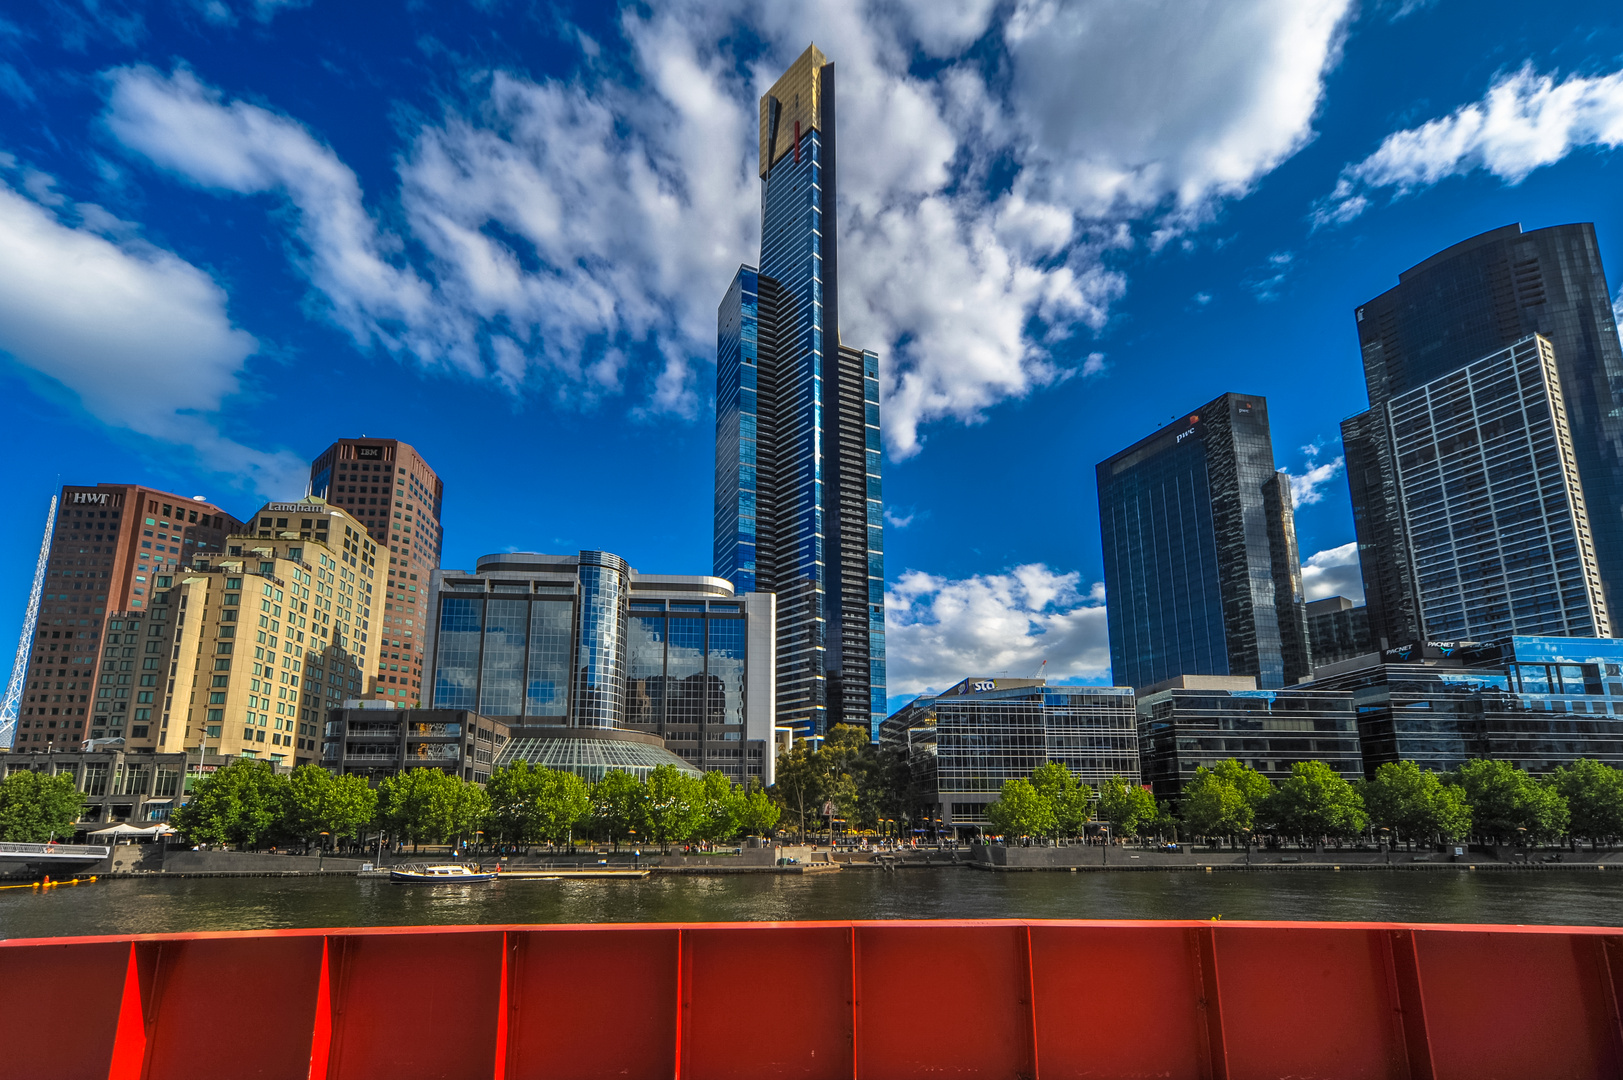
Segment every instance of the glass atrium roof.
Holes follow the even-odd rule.
[[[640,742],[580,737],[548,737],[544,738],[513,738],[504,747],[496,763],[498,768],[521,760],[531,765],[573,772],[590,781],[600,781],[608,771],[617,770],[628,772],[644,781],[656,766],[669,764],[693,775],[703,775],[699,769],[664,748]]]

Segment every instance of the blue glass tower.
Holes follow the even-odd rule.
[[[842,345],[838,331],[834,67],[813,45],[790,67],[760,102],[760,164],[763,232],[759,267],[741,266],[718,311],[715,573],[732,581],[737,592],[766,591],[777,593],[777,721],[803,736],[824,734],[834,723],[862,724],[875,737],[886,712],[884,636],[881,459],[877,355]]]

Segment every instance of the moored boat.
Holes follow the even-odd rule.
[[[471,869],[463,864],[438,864],[422,866],[403,866],[391,868],[390,879],[395,882],[425,884],[460,884],[493,881],[496,873]]]

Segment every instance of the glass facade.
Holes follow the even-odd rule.
[[[603,552],[582,552],[580,557],[576,673],[573,716],[575,727],[614,727],[624,707],[626,646],[624,626],[629,589],[627,565],[617,557]]]
[[[1489,640],[1516,633],[1592,636],[1609,632],[1586,508],[1578,481],[1550,343],[1534,336],[1391,399],[1387,407],[1419,608],[1429,635],[1450,640]]]
[[[1234,758],[1276,781],[1289,777],[1292,764],[1313,760],[1325,762],[1349,780],[1364,777],[1358,726],[1351,692],[1316,689],[1244,690],[1199,688],[1197,678],[1183,686],[1160,690],[1138,699],[1138,734],[1145,779],[1158,799],[1176,799],[1197,768]]]
[[[1316,677],[1314,686],[1349,691],[1356,703],[1365,767],[1369,774],[1388,761],[1410,760],[1432,771],[1448,771],[1473,758],[1505,759],[1530,772],[1543,773],[1585,757],[1623,767],[1623,640],[1605,638],[1515,636],[1503,645],[1414,645],[1386,651],[1378,662]]]
[[[1346,597],[1335,596],[1308,603],[1306,607],[1314,668],[1344,661],[1376,651],[1370,639],[1368,613],[1366,606],[1356,605]]]
[[[507,555],[482,558],[478,576],[442,571],[432,601],[437,607],[434,665],[435,708],[472,708],[507,725],[515,738],[553,738],[558,727],[637,732],[670,742],[672,754],[693,766],[724,771],[737,782],[756,777],[771,783],[771,599],[758,595],[734,598],[726,582],[711,578],[644,578],[607,552],[583,552],[578,557]],[[752,688],[752,659],[764,666]]]
[[[935,699],[921,699],[901,710],[908,728],[924,737],[905,739],[909,746],[933,759],[936,795],[943,823],[956,826],[985,824],[985,806],[997,799],[1006,780],[1027,778],[1040,765],[1050,760],[1064,763],[1080,781],[1096,787],[1117,774],[1137,784],[1140,768],[1133,694],[1129,687],[1050,687],[1024,679],[1025,685],[976,691],[975,685],[995,686],[999,680],[969,680]]]
[[[1267,688],[1290,685],[1310,672],[1304,598],[1294,537],[1288,481],[1274,470],[1265,399],[1227,394],[1096,467],[1113,675],[1116,681],[1143,688],[1180,674],[1251,675]]]
[[[806,735],[823,733],[835,722],[859,723],[875,732],[885,710],[881,454],[877,355],[841,346],[838,330],[833,66],[814,48],[802,56],[762,100],[762,243],[759,267],[741,267],[718,311],[714,568],[740,591],[769,591],[777,594],[777,721]]]
[[[1465,240],[1399,275],[1399,285],[1354,310],[1372,411],[1344,423],[1349,469],[1364,578],[1383,585],[1370,596],[1372,635],[1391,644],[1447,636],[1407,615],[1416,605],[1416,583],[1407,580],[1409,529],[1389,475],[1395,466],[1387,433],[1367,422],[1371,414],[1384,418],[1388,402],[1538,333],[1548,340],[1570,435],[1572,464],[1587,508],[1604,605],[1609,612],[1623,597],[1623,400],[1623,353],[1592,223],[1576,223],[1525,232],[1513,224]],[[1354,473],[1355,456],[1371,466]]]

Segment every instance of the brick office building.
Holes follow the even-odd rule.
[[[187,498],[140,485],[98,484],[93,486],[69,485],[62,488],[38,620],[25,681],[14,750],[22,752],[74,746],[87,737],[100,683],[103,632],[112,613],[147,611],[157,590],[171,587],[180,568],[190,563],[193,554],[221,552],[225,536],[243,527],[239,520],[201,497]],[[124,698],[108,698],[129,705],[128,689]]]
[[[402,707],[423,701],[424,621],[428,616],[426,598],[430,574],[440,565],[443,483],[423,457],[410,445],[395,439],[339,439],[314,460],[311,470],[311,494],[341,508],[363,524],[374,543],[388,551],[387,567],[379,582],[384,592],[380,608],[377,666],[370,671],[365,696],[389,700]]]

